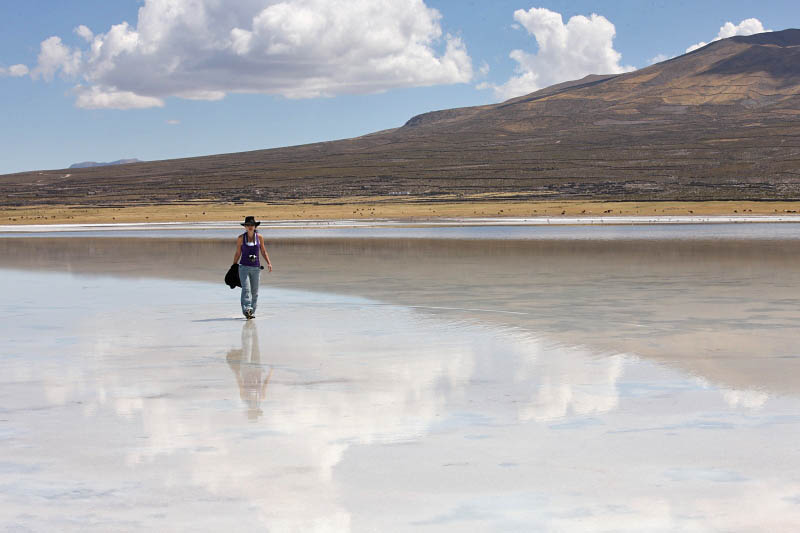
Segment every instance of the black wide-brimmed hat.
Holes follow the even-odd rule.
[[[259,221],[255,221],[255,220],[254,216],[246,216],[245,221],[240,225],[245,226],[249,224],[253,224],[255,227],[259,226],[261,222]]]

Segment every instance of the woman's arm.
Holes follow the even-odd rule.
[[[259,234],[260,249],[263,256],[266,260],[267,261],[268,271],[271,272],[272,270],[272,266],[268,255],[265,247],[263,237]]]
[[[233,262],[234,264],[238,263],[239,260],[241,256],[242,236],[240,235],[237,239],[236,251],[234,257]]]

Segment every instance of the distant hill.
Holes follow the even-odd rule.
[[[401,127],[351,139],[268,150],[75,170],[66,176],[63,171],[34,172],[0,176],[0,201],[12,206],[38,203],[107,204],[169,203],[196,200],[235,202],[401,195],[407,201],[435,201],[486,194],[522,199],[694,200],[735,199],[800,199],[800,29],[788,30],[720,40],[684,55],[626,74],[593,76],[557,85],[498,104],[430,112],[410,119]]]
[[[131,159],[123,159],[111,162],[96,162],[90,161],[77,163],[70,165],[69,169],[83,168],[98,167],[116,165],[124,164],[142,162],[138,159],[135,158]]]

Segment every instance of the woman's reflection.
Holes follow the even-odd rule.
[[[272,367],[266,372],[263,364],[261,364],[256,321],[246,321],[243,326],[241,336],[242,349],[229,350],[226,359],[236,378],[241,398],[247,407],[247,415],[250,420],[256,420],[263,412],[260,405],[265,396],[267,387],[272,374]]]

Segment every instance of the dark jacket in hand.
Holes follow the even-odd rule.
[[[225,284],[229,286],[232,290],[237,287],[241,287],[241,283],[239,277],[238,264],[234,263],[229,269],[225,276]]]

